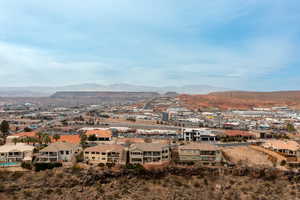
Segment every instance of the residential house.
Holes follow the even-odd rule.
[[[0,146],[0,162],[14,162],[31,161],[32,159],[33,151],[34,147],[30,145],[27,145],[22,143],[18,143],[16,144],[6,144],[2,146]]]
[[[255,139],[255,134],[252,133],[248,131],[234,130],[225,130],[223,134],[223,138],[224,137],[230,140],[230,141],[234,141],[245,140]]]
[[[276,152],[281,154],[286,157],[295,157],[300,158],[300,146],[296,141],[288,140],[269,140],[264,143],[261,145],[265,148]]]
[[[188,128],[183,130],[182,136],[183,140],[188,141],[215,141],[219,140],[219,137],[217,132],[207,128],[199,128],[191,129],[193,128]]]
[[[126,164],[126,154],[125,149],[122,145],[114,144],[110,144],[106,145],[99,145],[92,147],[86,148],[84,151],[84,160],[90,163],[93,163],[97,164],[101,163],[106,164],[110,163],[119,164]]]
[[[223,160],[223,156],[221,151],[217,146],[207,143],[190,143],[192,144],[183,145],[178,147],[178,157],[180,162],[200,162],[206,164],[210,164],[214,165],[221,162]]]
[[[138,143],[136,144],[132,144],[129,149],[129,162],[132,164],[161,164],[167,162],[169,162],[171,159],[170,149],[168,145],[161,144],[157,143]]]
[[[85,133],[88,137],[95,136],[95,140],[94,138],[93,141],[98,142],[102,142],[109,143],[109,141],[112,141],[112,131],[110,130],[104,130],[97,129],[93,130],[89,130],[85,132],[87,133]]]
[[[52,143],[48,145],[48,146],[41,150],[40,151],[38,157],[37,162],[68,162],[72,161],[72,160],[76,154],[77,154],[81,151],[81,147],[80,149],[79,145],[66,142],[55,142],[57,143]]]

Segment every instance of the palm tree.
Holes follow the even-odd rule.
[[[13,138],[12,141],[15,145],[19,142],[19,139],[17,138]]]
[[[88,138],[86,134],[85,135],[84,133],[80,135],[80,142],[83,147],[86,142]]]
[[[40,132],[37,132],[36,135],[38,142],[40,145],[43,143],[43,136],[44,134]]]
[[[51,139],[49,135],[48,134],[44,134],[42,138],[42,142],[45,144],[47,144],[51,143]]]
[[[28,137],[28,139],[29,143],[33,143],[34,147],[37,142],[38,144],[38,139],[35,137]]]
[[[60,135],[56,134],[55,135],[54,133],[53,138],[56,142],[60,139]]]

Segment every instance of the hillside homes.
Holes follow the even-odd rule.
[[[160,164],[168,162],[171,160],[171,153],[168,145],[161,144],[155,143],[140,143],[136,144],[132,144],[129,149],[129,163],[134,164]]]
[[[296,141],[288,140],[269,140],[262,144],[262,147],[276,152],[286,157],[291,157],[300,158],[300,146]]]
[[[214,145],[213,145],[206,143],[190,143],[192,144],[183,145],[178,147],[178,154],[179,162],[200,162],[204,164],[209,164],[214,165],[223,161],[223,157],[222,153],[220,149]]]
[[[34,146],[28,145],[22,143],[18,143],[16,144],[8,144],[1,146],[0,147],[0,162],[5,162],[3,163],[12,162],[16,162],[31,161],[32,159]]]
[[[107,145],[99,145],[92,147],[86,148],[84,151],[84,160],[87,162],[95,164],[100,164],[98,163],[107,164],[126,164],[126,154],[125,149],[122,145],[114,144],[111,144]]]
[[[64,142],[55,142],[57,143],[52,143],[48,145],[48,146],[41,150],[40,150],[37,158],[37,162],[68,162],[73,161],[71,160],[75,158],[73,157],[81,151],[81,148],[78,146],[80,145]]]

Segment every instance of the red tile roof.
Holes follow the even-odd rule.
[[[111,138],[112,136],[112,132],[109,130],[89,130],[84,133],[88,136],[92,135],[96,135],[96,137],[101,137],[108,138],[106,137]]]
[[[66,142],[74,144],[79,144],[80,142],[80,136],[79,134],[77,135],[60,135],[60,139],[57,140],[57,142]],[[51,140],[52,138],[52,142],[56,142],[56,139],[55,141],[52,137]]]
[[[255,135],[247,131],[235,130],[225,130],[225,131],[224,133],[228,136],[245,136],[250,137],[248,136],[253,136]]]
[[[26,136],[29,137],[35,137],[36,136],[36,132],[32,132],[34,131],[30,132],[22,132],[11,135],[13,136],[26,137]]]

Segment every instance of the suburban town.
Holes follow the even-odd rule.
[[[298,132],[300,125],[300,112],[292,109],[287,106],[263,108],[254,107],[250,110],[228,110],[224,111],[202,110],[192,110],[182,105],[180,98],[172,93],[153,97],[132,103],[112,105],[107,104],[67,106],[63,107],[54,105],[40,105],[27,102],[15,104],[5,103],[1,105],[1,129],[2,133],[0,151],[1,167],[6,168],[28,166],[33,169],[35,165],[43,163],[60,163],[62,167],[67,166],[79,165],[85,168],[96,166],[104,166],[113,167],[125,165],[142,165],[146,167],[165,166],[173,163],[185,165],[199,163],[212,166],[230,166],[241,165],[274,167],[285,170],[297,170],[300,165],[300,138]]]
[[[191,0],[187,1],[173,0],[154,1],[144,0],[41,0],[0,0],[0,200],[300,200],[300,18],[300,0],[217,0],[207,1]]]
[[[258,107],[244,110],[238,109],[223,110],[218,108],[206,107],[199,109],[190,109],[182,99],[182,95],[172,92],[162,94],[139,92],[87,92],[60,92],[59,96],[55,93],[50,99],[28,98],[15,98],[13,103],[10,98],[3,98],[0,108],[1,122],[0,171],[7,171],[17,173],[37,173],[47,170],[65,169],[80,170],[99,170],[103,172],[117,173],[125,169],[137,170],[142,169],[153,171],[162,170],[172,167],[183,169],[198,168],[223,170],[244,168],[267,169],[298,173],[300,166],[300,112],[288,106]]]

